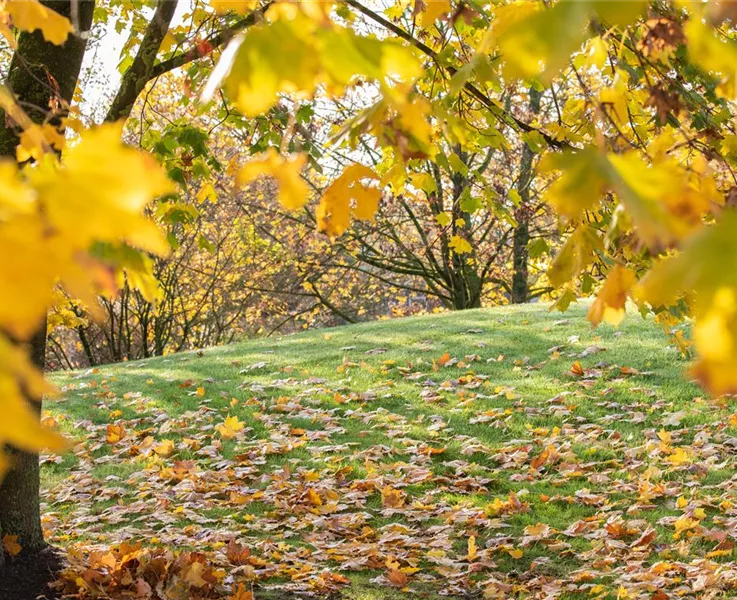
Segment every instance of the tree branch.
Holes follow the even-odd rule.
[[[223,46],[239,32],[252,26],[261,20],[265,11],[273,4],[273,0],[271,0],[263,5],[260,9],[255,10],[242,19],[238,21],[231,26],[216,33],[207,38],[203,43],[192,46],[189,50],[176,55],[164,61],[158,63],[153,67],[152,78],[157,77],[194,61],[213,52]]]
[[[463,88],[481,103],[484,107],[488,109],[496,119],[518,131],[539,133],[549,146],[558,149],[572,147],[568,143],[556,139],[544,132],[522,121],[499,106],[487,95],[469,82],[465,82]],[[438,59],[438,54],[431,48],[400,27],[366,7],[356,0],[344,0],[347,4],[375,22],[386,28],[402,39],[406,41],[430,58],[442,69],[452,76],[459,70],[449,65],[443,65]]]
[[[178,4],[178,0],[171,0],[164,2],[159,2],[152,18],[147,27],[136,56],[131,65],[123,75],[120,87],[105,117],[105,121],[109,122],[128,117],[138,96],[152,76],[152,72],[157,53],[168,30]]]

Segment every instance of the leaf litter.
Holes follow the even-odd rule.
[[[664,396],[646,360],[620,365],[601,339],[569,339],[556,347],[544,344],[531,356],[516,356],[515,347],[477,348],[479,330],[466,328],[461,349],[443,351],[436,337],[433,352],[399,360],[394,347],[329,342],[341,350],[320,376],[287,360],[241,369],[239,361],[223,360],[217,377],[173,376],[121,393],[122,379],[97,370],[67,378],[64,397],[45,415],[73,434],[76,443],[67,473],[44,493],[44,526],[49,542],[66,547],[68,565],[54,586],[71,598],[227,598],[243,600],[276,594],[328,597],[357,585],[444,596],[495,598],[682,598],[723,597],[737,591],[737,567],[733,561],[737,526],[737,418],[725,400],[710,403],[696,396],[686,406]],[[527,383],[544,372],[556,394],[533,393]],[[566,322],[556,322],[549,339],[567,338]],[[17,539],[2,539],[9,554],[17,550]],[[177,410],[160,400],[165,385]],[[79,418],[82,403],[91,408],[91,418]],[[61,469],[57,457],[48,457],[50,468]],[[607,343],[625,344],[612,335]],[[603,352],[612,363],[597,361]]]

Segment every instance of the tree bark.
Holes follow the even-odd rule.
[[[36,123],[59,123],[64,109],[51,113],[51,106],[69,106],[76,87],[86,46],[86,36],[70,35],[64,45],[58,46],[45,41],[40,31],[21,34],[12,59],[6,84]],[[25,553],[38,552],[45,545],[40,520],[39,475],[38,455],[9,449],[13,466],[0,485],[0,532],[18,536]],[[2,117],[5,126],[0,128],[0,156],[15,158],[19,132]],[[46,320],[45,318],[30,343],[32,361],[40,369],[44,369],[46,345]],[[95,0],[79,0],[77,7],[78,26],[82,32],[88,32],[91,26]],[[72,0],[44,0],[41,2],[69,19],[72,13]],[[40,399],[28,399],[40,416]]]
[[[135,58],[123,76],[120,87],[105,117],[105,121],[109,122],[128,117],[139,95],[147,83],[152,79],[154,71],[154,63],[162,42],[168,30],[179,0],[162,0],[158,4],[155,12],[147,28]]]
[[[515,212],[516,226],[513,233],[513,268],[511,292],[511,300],[513,304],[524,303],[529,300],[529,275],[528,268],[529,258],[528,245],[530,237],[529,228],[532,215],[531,188],[534,178],[534,172],[532,166],[534,153],[528,144],[524,144],[520,164],[520,173],[518,181],[518,191],[521,201]],[[540,108],[540,92],[530,87],[530,110],[533,115],[538,115]]]

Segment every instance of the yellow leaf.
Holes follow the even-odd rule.
[[[237,174],[237,182],[241,185],[251,182],[263,175],[274,177],[279,185],[279,192],[278,199],[283,206],[291,211],[302,207],[308,199],[308,189],[300,174],[302,169],[306,163],[306,158],[305,154],[292,155],[288,157],[282,157],[275,149],[270,148],[267,152],[245,164]]]
[[[342,234],[350,224],[351,216],[364,220],[372,219],[377,210],[381,196],[381,191],[377,188],[369,187],[361,182],[366,179],[378,180],[379,176],[372,170],[360,164],[354,164],[345,168],[342,174],[324,191],[317,209],[316,215],[318,224],[318,230],[325,233],[331,237],[336,237]]]
[[[216,431],[225,439],[231,439],[235,437],[237,433],[244,428],[244,424],[239,420],[237,416],[229,416],[225,419],[224,423],[216,426]]]
[[[437,214],[435,217],[436,220],[441,227],[447,227],[450,223],[452,219],[450,214],[444,211]]]
[[[452,8],[450,0],[424,0],[424,8],[420,18],[420,23],[423,28],[430,28],[442,17],[452,11]]]
[[[509,78],[530,78],[538,76],[544,81],[548,81],[566,65],[572,53],[579,49],[587,37],[586,28],[591,16],[597,16],[612,24],[625,24],[637,18],[644,7],[644,2],[638,1],[624,3],[611,1],[583,0],[559,2],[548,9],[532,11],[523,4],[525,17],[512,19],[512,23],[501,28],[498,44],[505,62],[504,71]],[[512,3],[509,10],[517,10],[517,3]]]
[[[688,531],[692,530],[696,530],[700,529],[700,523],[698,519],[694,519],[685,515],[680,517],[674,522],[675,532],[672,536],[676,539],[679,539],[682,534]]]
[[[70,21],[53,10],[42,4],[37,0],[6,0],[5,9],[11,16],[15,27],[24,31],[32,32],[39,28],[46,41],[58,45],[62,45],[73,31]]]
[[[181,576],[183,580],[187,582],[190,586],[199,588],[207,585],[207,581],[203,577],[206,567],[205,563],[197,561],[194,561],[187,565],[182,569]]]
[[[666,460],[673,465],[677,466],[685,464],[689,464],[692,460],[690,455],[684,448],[678,447],[672,454],[668,456]]]
[[[199,397],[204,397],[204,396],[206,392],[204,387],[198,387],[196,390],[196,396]]]
[[[175,449],[174,442],[171,440],[163,440],[162,442],[154,446],[153,447],[153,451],[160,456],[165,458],[169,456],[173,453]]]
[[[654,306],[666,306],[676,302],[682,294],[694,295],[693,311],[696,318],[693,330],[694,345],[699,357],[691,370],[693,375],[715,395],[737,392],[737,235],[737,213],[732,210],[724,212],[716,225],[703,228],[686,241],[681,252],[658,262],[643,279],[636,291],[637,298]]]
[[[4,220],[16,215],[33,213],[35,206],[34,202],[35,198],[32,190],[22,183],[18,176],[18,169],[15,161],[4,160],[0,162],[0,217]]]
[[[588,312],[587,317],[594,327],[603,320],[615,327],[620,324],[625,314],[625,305],[629,292],[636,280],[635,274],[629,269],[620,265],[615,265],[609,274],[603,286]]]
[[[477,555],[476,537],[472,535],[468,538],[467,560],[472,561],[476,559]]]
[[[556,256],[548,272],[548,277],[552,285],[556,287],[560,286],[574,278],[590,264],[596,250],[602,245],[597,232],[594,228],[584,224],[575,229]],[[569,303],[577,298],[572,292],[564,294],[563,298]]]
[[[258,5],[258,0],[210,0],[210,5],[216,12],[225,12],[232,11],[244,15],[253,11]]]
[[[404,506],[406,500],[406,496],[403,492],[388,485],[387,485],[382,488],[381,493],[382,507],[398,508]]]
[[[448,246],[452,249],[458,254],[463,254],[472,253],[473,248],[469,242],[464,238],[458,235],[452,236]]]
[[[39,452],[47,448],[53,451],[61,451],[67,447],[66,440],[52,430],[41,425],[30,404],[27,396],[38,399],[44,394],[53,391],[52,387],[45,383],[41,375],[31,364],[24,352],[11,344],[4,336],[0,336],[0,408],[2,415],[0,422],[0,441],[30,452]]]
[[[317,492],[312,488],[308,488],[307,496],[311,504],[315,506],[319,506],[323,505],[323,501]]]
[[[201,203],[206,201],[210,201],[212,203],[216,203],[218,199],[217,193],[214,187],[211,182],[207,181],[201,187],[196,197],[196,202]]]
[[[507,549],[508,554],[513,558],[518,559],[522,558],[524,552],[520,549]]]
[[[132,245],[165,256],[169,250],[169,245],[153,223],[142,218],[142,210],[153,198],[172,192],[174,187],[152,155],[126,146],[121,142],[122,123],[105,125],[86,131],[78,143],[66,151],[61,170],[39,169],[32,173],[31,182],[38,190],[50,221],[61,235],[69,235],[80,247],[87,247],[94,241],[126,241]]]

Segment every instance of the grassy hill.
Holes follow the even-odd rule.
[[[666,598],[653,592],[689,597],[699,576],[703,590],[727,590],[737,579],[733,556],[736,421],[727,403],[708,402],[681,374],[686,365],[657,326],[631,314],[618,331],[606,325],[592,331],[579,308],[562,316],[535,305],[377,322],[246,343],[53,376],[65,393],[47,405],[48,417],[77,442],[73,452],[43,465],[45,526],[54,544],[84,549],[71,557],[74,574],[92,565],[91,586],[109,592],[135,588],[136,577],[125,577],[164,548],[201,552],[161,586],[184,591],[182,597],[217,597],[224,589],[265,598],[302,592],[358,599],[477,594],[487,598]],[[106,562],[88,551],[141,540],[135,569],[116,550]],[[69,571],[67,591],[80,586]]]

